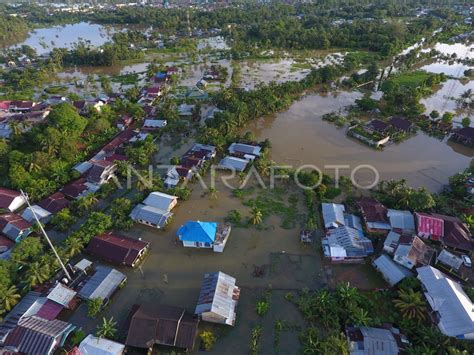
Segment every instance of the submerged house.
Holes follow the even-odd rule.
[[[199,315],[203,321],[234,326],[236,318],[236,309],[240,294],[240,288],[236,286],[236,279],[220,271],[205,274],[198,301],[195,311],[195,314]]]
[[[364,236],[363,232],[347,226],[342,226],[337,228],[329,230],[326,236],[322,241],[322,245],[325,256],[331,259],[331,261],[338,262],[336,261],[355,262],[360,261],[374,252],[374,249],[372,243],[368,238]]]
[[[105,233],[95,236],[89,243],[86,249],[88,253],[111,263],[119,265],[124,265],[134,267],[144,258],[149,248],[150,243],[145,241],[134,239],[109,232],[110,233]]]
[[[448,277],[440,271],[430,266],[425,266],[417,269],[418,274],[418,278],[421,282],[425,297],[429,304],[431,317],[433,321],[444,335],[461,339],[474,339],[474,305],[463,289],[462,285]]]
[[[191,314],[182,308],[153,304],[133,306],[129,329],[125,344],[129,347],[152,350],[154,345],[160,345],[180,348],[189,351],[193,350],[198,331],[198,320]]]
[[[95,268],[95,272],[88,276],[78,287],[78,295],[83,299],[88,300],[100,298],[106,305],[115,292],[124,285],[127,279],[125,275],[115,269],[101,265],[100,265]]]
[[[229,236],[231,232],[231,225],[213,222],[189,221],[180,227],[177,233],[178,238],[182,242],[184,247],[203,248],[212,248],[214,252],[223,252]]]
[[[159,192],[152,192],[144,201],[133,209],[130,216],[133,221],[159,229],[164,228],[170,221],[173,215],[171,211],[177,204],[177,198],[178,197]]]

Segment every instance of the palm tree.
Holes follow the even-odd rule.
[[[30,286],[33,286],[44,283],[48,278],[49,276],[49,266],[48,264],[42,265],[38,262],[33,262],[29,267],[27,271],[27,281]]]
[[[355,287],[351,287],[349,282],[345,282],[347,283],[341,283],[337,285],[336,296],[341,300],[342,304],[346,309],[356,305],[359,299],[359,295],[358,291]]]
[[[8,125],[12,132],[13,136],[20,136],[22,132],[21,127],[19,122],[15,120],[10,120],[12,121],[9,121]]]
[[[251,220],[253,225],[257,225],[262,223],[262,220],[263,216],[262,212],[258,207],[254,207],[251,211]]]
[[[462,217],[462,218],[464,222],[470,229],[474,228],[474,216],[472,215],[463,214]]]
[[[97,327],[97,331],[96,334],[98,338],[114,338],[117,330],[116,328],[116,324],[118,324],[113,320],[112,316],[108,321],[104,316],[103,319],[102,324]]]
[[[216,188],[212,187],[208,189],[208,194],[209,198],[214,200],[217,199],[218,190]]]
[[[426,304],[422,297],[422,293],[413,291],[413,289],[409,289],[408,291],[402,290],[398,291],[399,298],[393,301],[395,305],[400,311],[404,317],[409,319],[424,320],[426,319]]]
[[[84,246],[83,242],[78,238],[71,238],[66,241],[67,246],[67,250],[66,255],[70,258],[78,254],[83,250]]]
[[[10,311],[18,302],[21,297],[16,286],[13,285],[8,288],[3,289],[3,287],[0,291],[0,303],[1,301],[0,307],[6,311]]]
[[[372,320],[368,314],[368,312],[362,308],[355,308],[352,312],[352,313],[350,318],[353,324],[357,326],[369,326],[372,322]]]

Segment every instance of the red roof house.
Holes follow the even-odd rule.
[[[88,188],[85,184],[85,180],[84,178],[80,178],[80,179],[74,181],[66,185],[62,188],[62,191],[64,195],[70,198],[76,199],[83,196],[86,192],[87,192]]]
[[[134,239],[120,235],[111,233],[105,233],[94,237],[87,246],[87,252],[106,261],[119,265],[124,265],[133,267],[136,266],[146,253],[149,247],[149,242]]]
[[[53,214],[54,214],[60,211],[65,208],[69,205],[69,201],[67,200],[65,195],[61,192],[56,192],[56,193],[46,198],[38,203],[39,206],[49,212]]]
[[[376,233],[385,232],[392,229],[388,219],[387,214],[388,210],[383,204],[376,200],[372,198],[366,197],[361,197],[356,203],[360,210],[363,218],[366,224],[367,231]]]
[[[425,238],[429,238],[433,240],[439,241],[444,234],[444,220],[441,218],[433,215],[422,213],[415,213],[417,224],[417,230],[419,236]]]

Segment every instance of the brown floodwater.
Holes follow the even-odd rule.
[[[402,143],[386,146],[383,151],[377,151],[346,136],[345,131],[321,119],[325,113],[342,110],[363,95],[357,92],[339,92],[335,94],[322,95],[316,94],[309,95],[292,105],[287,111],[257,120],[248,127],[260,140],[268,138],[272,145],[272,159],[278,163],[291,165],[295,167],[305,164],[315,165],[324,172],[330,173],[335,170],[324,169],[324,165],[349,165],[352,169],[361,164],[371,164],[379,173],[381,179],[406,179],[411,186],[418,187],[423,186],[435,192],[448,182],[450,176],[468,167],[474,155],[474,150],[455,144],[449,144],[420,132]],[[374,173],[367,169],[361,170],[355,176],[361,185],[367,185],[373,181]],[[351,170],[340,170],[347,175]]]

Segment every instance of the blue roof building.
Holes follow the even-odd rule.
[[[231,230],[230,225],[226,225],[213,222],[189,221],[178,229],[177,235],[179,239],[185,247],[204,248],[212,248],[217,252],[222,252],[226,243]]]

